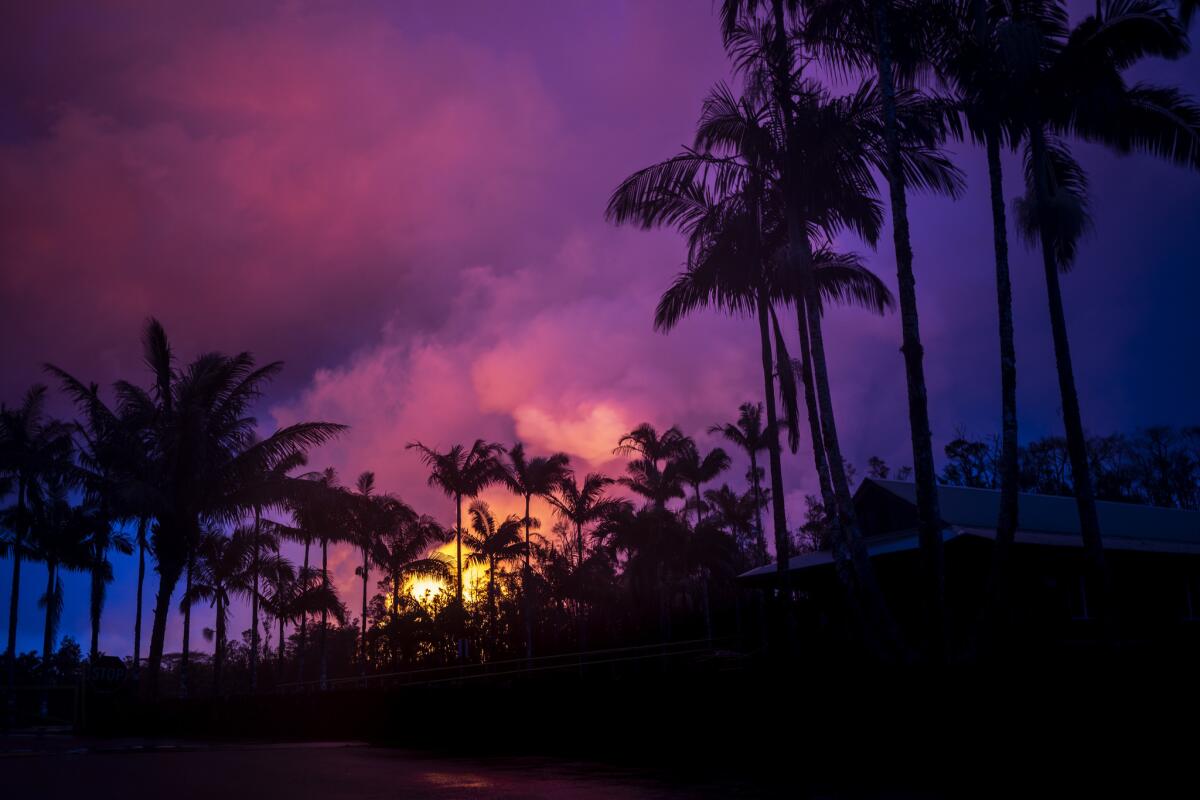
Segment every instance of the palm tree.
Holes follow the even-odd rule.
[[[304,529],[313,532],[321,547],[321,572],[324,591],[333,591],[328,568],[328,550],[330,543],[351,542],[354,538],[352,519],[354,504],[349,493],[338,482],[336,471],[330,466],[321,472],[312,474],[308,490]],[[328,609],[322,609],[319,643],[319,687],[323,690],[327,688],[328,659]],[[306,545],[305,568],[309,562]]]
[[[1071,136],[1106,145],[1119,152],[1144,151],[1193,168],[1200,168],[1200,106],[1174,88],[1127,83],[1124,72],[1146,56],[1176,58],[1187,52],[1187,35],[1178,21],[1157,0],[1108,0],[1097,7],[1098,14],[1069,29],[1065,10],[1044,0],[1029,0],[1012,4],[1009,18],[1037,32],[1028,62],[1019,65],[1026,101],[1021,121],[1026,139],[1026,199],[1017,207],[1023,232],[1036,236],[1042,253],[1067,445],[1082,535],[1103,607],[1107,602],[1108,582],[1083,425],[1070,351],[1058,272],[1072,264],[1076,242],[1086,227],[1086,180],[1059,137]]]
[[[696,522],[698,527],[702,518],[704,505],[701,493],[701,485],[714,480],[730,466],[731,460],[724,450],[718,447],[711,450],[702,457],[694,442],[689,439],[690,445],[678,459],[677,466],[681,478],[693,488],[695,500]]]
[[[777,435],[773,429],[764,428],[762,421],[762,403],[743,403],[739,408],[739,418],[733,423],[718,423],[710,426],[709,433],[717,433],[746,453],[750,461],[751,486],[754,498],[755,532],[765,555],[765,541],[760,509],[764,506],[759,476],[760,472],[757,462],[757,454],[769,447],[769,437]]]
[[[775,352],[772,348],[773,312],[768,252],[764,244],[764,215],[767,203],[771,136],[764,113],[747,98],[735,102],[745,122],[735,155],[711,155],[691,149],[668,160],[632,174],[612,193],[605,215],[616,223],[633,223],[647,229],[666,225],[679,228],[688,237],[688,267],[659,302],[654,327],[665,332],[673,328],[683,317],[702,307],[712,306],[731,314],[753,314],[758,320],[767,427],[779,430],[774,385],[776,364],[790,371],[790,359],[782,352],[782,336],[775,336]],[[783,570],[787,562],[787,528],[778,440],[768,442],[776,554]],[[724,110],[729,91],[720,85],[710,94],[701,114],[699,132],[706,130]],[[704,137],[698,132],[698,148],[704,145]]]
[[[156,519],[150,542],[158,565],[159,579],[145,688],[150,695],[155,695],[172,595],[205,526],[236,523],[263,502],[260,495],[245,492],[246,485],[272,467],[338,435],[345,426],[320,422],[303,422],[278,430],[260,441],[253,438],[257,420],[248,412],[264,387],[283,366],[277,362],[258,367],[249,352],[231,356],[215,353],[201,355],[183,369],[179,368],[162,325],[151,318],[143,335],[144,358],[154,381],[148,390],[123,380],[117,383],[118,413],[143,432],[151,458],[144,471],[128,477],[130,494],[138,497],[147,517]]]
[[[419,577],[428,578],[444,583],[448,582],[451,574],[447,560],[439,553],[429,554],[430,546],[449,540],[449,532],[441,527],[433,518],[423,515],[398,514],[391,517],[388,525],[374,545],[372,559],[384,572],[384,579],[390,587],[390,622],[394,635],[398,631],[401,592],[407,581]],[[397,657],[394,650],[392,666],[396,665]]]
[[[326,618],[331,617],[340,624],[346,624],[347,612],[335,589],[316,568],[300,568],[289,581],[290,573],[284,562],[278,560],[268,564],[264,574],[269,580],[269,591],[264,598],[265,605],[279,622],[281,639],[279,662],[281,676],[284,645],[283,633],[285,623],[289,622],[293,624],[319,614]],[[303,681],[303,662],[305,643],[302,638],[296,658],[300,663],[297,673]]]
[[[765,547],[760,537],[755,536],[755,518],[760,506],[757,493],[752,490],[744,494],[739,494],[730,488],[726,483],[715,490],[705,490],[704,497],[707,505],[711,511],[710,518],[712,522],[725,531],[737,542],[741,551],[747,555],[751,564],[758,563],[766,556]]]
[[[488,574],[487,602],[489,635],[492,643],[493,657],[496,646],[496,572],[505,564],[522,559],[527,553],[527,547],[521,536],[522,518],[510,514],[499,526],[487,503],[476,499],[469,507],[472,532],[466,534],[465,540],[472,551],[468,558],[469,563],[485,566]]]
[[[1016,360],[1006,214],[1003,193],[1002,146],[1015,146],[1021,135],[1017,114],[1023,99],[1012,90],[1022,83],[1006,55],[1005,39],[1015,31],[999,12],[1001,4],[985,0],[965,0],[958,3],[935,62],[939,73],[953,93],[972,139],[985,145],[991,204],[1000,347],[1001,408],[1001,430],[999,468],[1000,494],[992,585],[993,596],[1004,588],[1009,554],[1019,519],[1018,423],[1016,389]]]
[[[70,451],[71,443],[68,429],[60,423],[47,419],[45,412],[46,387],[37,384],[26,393],[20,405],[12,408],[0,405],[0,474],[12,479],[16,490],[16,502],[11,511],[9,523],[13,536],[9,549],[13,559],[12,576],[6,653],[9,666],[9,684],[14,680],[21,569],[22,560],[31,554],[30,527],[31,504],[41,497],[44,480]]]
[[[261,560],[259,564],[259,590],[263,611],[278,623],[279,641],[277,656],[276,683],[282,682],[284,673],[284,661],[286,653],[285,622],[289,595],[296,581],[296,571],[292,563],[277,552]]]
[[[97,384],[85,385],[61,369],[46,364],[45,369],[58,377],[64,389],[75,401],[83,415],[83,421],[72,425],[78,437],[75,478],[82,486],[87,501],[95,507],[99,515],[99,525],[89,538],[91,585],[91,626],[90,659],[94,663],[99,656],[99,633],[107,586],[112,580],[112,566],[107,553],[113,549],[125,554],[132,554],[132,544],[128,537],[112,528],[121,518],[136,514],[135,504],[123,492],[123,475],[137,469],[144,459],[137,431],[102,402]]]
[[[613,479],[597,473],[588,473],[580,484],[574,476],[567,476],[560,480],[556,493],[548,497],[557,514],[574,528],[577,557],[577,570],[583,567],[585,551],[584,534],[587,529],[626,505],[623,501],[605,496],[606,487],[614,483]]]
[[[377,550],[386,531],[402,526],[417,517],[416,513],[407,505],[393,497],[375,494],[375,477],[373,472],[367,471],[360,474],[356,482],[355,502],[352,515],[353,538],[361,553],[363,563],[357,570],[363,581],[362,592],[360,646],[361,659],[360,671],[365,680],[367,655],[368,601],[369,570],[372,559]]]
[[[918,509],[918,531],[923,564],[928,651],[935,661],[945,656],[944,565],[942,535],[923,360],[907,204],[908,188],[916,185],[912,172],[905,168],[904,140],[906,135],[902,109],[906,98],[920,98],[904,87],[927,62],[933,51],[929,44],[930,32],[939,24],[928,3],[900,3],[895,0],[810,0],[804,27],[805,42],[832,67],[874,73],[878,86],[882,126],[880,132],[880,170],[888,182],[902,326],[902,353],[904,359]],[[931,128],[935,140],[950,128]],[[832,465],[835,454],[828,453]],[[953,194],[962,187],[956,183]]]
[[[523,521],[525,546],[522,580],[522,599],[524,607],[526,630],[526,659],[533,657],[532,599],[529,594],[531,572],[530,561],[531,544],[530,534],[533,523],[531,515],[531,500],[533,496],[548,497],[560,481],[570,473],[569,458],[565,453],[557,453],[550,456],[528,457],[522,442],[517,442],[508,450],[504,473],[504,481],[511,491],[524,499],[525,513]]]
[[[220,695],[227,637],[226,633],[230,603],[234,597],[249,597],[254,593],[252,567],[256,535],[254,529],[238,527],[228,537],[221,531],[211,530],[203,534],[196,549],[196,573],[182,602],[188,607],[199,602],[208,602],[215,610],[213,676],[213,693]]]
[[[278,552],[280,535],[287,536],[293,533],[292,529],[263,518],[264,511],[271,507],[286,511],[292,507],[297,496],[302,494],[309,485],[289,474],[307,464],[307,455],[302,452],[295,452],[289,457],[272,464],[260,474],[253,475],[246,483],[243,491],[252,507],[253,518],[250,572],[251,594],[251,633],[249,665],[250,670],[249,683],[251,692],[256,692],[258,677],[260,588],[262,564],[271,552]]]
[[[683,480],[678,461],[686,453],[689,441],[678,428],[673,426],[660,434],[650,423],[643,423],[621,438],[613,452],[617,455],[635,455],[626,465],[626,476],[621,477],[618,482],[645,498],[657,507],[664,508],[667,500],[684,497]]]
[[[64,479],[65,473],[50,478],[43,494],[36,496],[33,506],[33,556],[47,567],[47,588],[39,603],[45,610],[45,619],[42,658],[46,666],[54,650],[55,637],[63,606],[63,592],[60,569],[80,571],[89,569],[90,553],[88,542],[102,524],[95,507],[83,505],[71,506],[67,499],[68,487]]]
[[[114,529],[106,514],[100,513],[95,526],[87,538],[86,544],[88,552],[88,569],[91,578],[90,595],[90,621],[91,625],[90,660],[95,664],[99,656],[99,638],[101,619],[106,598],[106,586],[113,581],[113,569],[107,553],[114,551],[129,556],[133,551],[133,544],[129,537],[120,531]]]
[[[473,498],[489,485],[505,481],[505,474],[498,457],[505,451],[502,445],[477,439],[468,450],[462,444],[454,446],[443,454],[427,447],[418,441],[408,444],[407,449],[417,449],[423,462],[430,470],[428,484],[441,490],[456,502],[456,603],[461,609],[463,596],[462,575],[462,502],[464,497]]]

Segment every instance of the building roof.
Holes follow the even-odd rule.
[[[1140,505],[1099,501],[1096,506],[1105,549],[1200,554],[1200,512]],[[867,478],[859,486],[854,499],[861,518],[881,520],[873,531],[869,524],[864,539],[871,557],[913,549],[919,545],[915,528],[916,492],[915,483]],[[1063,547],[1083,547],[1075,498],[1021,493],[1019,497],[1019,523],[1015,539],[1016,543]],[[938,485],[938,493],[941,515],[944,522],[943,539],[948,541],[964,536],[995,538],[1000,493],[996,490]],[[823,550],[800,554],[789,559],[789,571],[806,569],[833,562],[831,552]],[[777,570],[773,563],[743,573],[742,578],[764,576]],[[875,514],[871,512],[884,507],[887,513]]]

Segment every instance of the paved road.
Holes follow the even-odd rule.
[[[589,800],[593,798],[659,799],[736,797],[742,794],[738,786],[680,786],[644,772],[543,759],[483,759],[446,757],[344,743],[274,745],[206,746],[168,743],[100,742],[48,738],[23,740],[7,738],[0,747],[0,771],[6,800],[77,797],[91,800],[153,798],[176,800],[302,800],[309,797],[324,800],[416,800],[452,798],[553,798],[557,800]]]

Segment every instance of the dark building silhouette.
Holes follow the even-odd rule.
[[[1098,509],[1112,589],[1112,631],[1123,646],[1178,644],[1191,648],[1200,640],[1200,512],[1100,501]],[[1010,644],[1035,646],[1084,644],[1101,639],[1102,633],[1097,606],[1099,588],[1087,568],[1075,502],[1071,497],[1022,494],[1008,582],[1010,599],[1005,635]],[[853,497],[868,549],[891,609],[906,627],[919,623],[919,561],[915,484],[866,478]],[[946,556],[947,601],[952,622],[961,630],[970,629],[986,601],[993,566],[999,491],[942,485],[938,488]],[[849,614],[829,548],[790,557],[787,579],[798,595],[797,607],[808,635],[837,637]],[[739,579],[748,586],[775,587],[781,579],[774,563],[744,573]]]

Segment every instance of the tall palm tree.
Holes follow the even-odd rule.
[[[1127,82],[1125,72],[1148,55],[1175,59],[1187,52],[1188,40],[1183,27],[1158,0],[1106,0],[1098,5],[1097,12],[1070,29],[1065,10],[1044,0],[1012,2],[1009,16],[1037,33],[1018,72],[1028,80],[1020,87],[1027,98],[1021,120],[1026,141],[1026,197],[1018,209],[1024,231],[1035,234],[1042,254],[1068,453],[1083,539],[1095,580],[1099,582],[1100,606],[1106,605],[1108,578],[1065,319],[1059,273],[1073,263],[1076,242],[1086,226],[1086,182],[1061,137],[1074,137],[1108,146],[1119,152],[1147,152],[1184,166],[1200,169],[1200,106],[1174,88]]]
[[[71,448],[69,430],[62,424],[47,418],[45,411],[46,387],[37,384],[27,392],[19,405],[11,408],[0,405],[0,474],[12,479],[16,493],[15,503],[11,511],[9,524],[13,537],[9,550],[13,560],[6,654],[9,666],[9,684],[13,683],[16,660],[16,638],[19,615],[19,596],[22,561],[33,551],[30,539],[31,503],[42,496],[44,480],[68,454]]]
[[[368,600],[369,572],[372,561],[387,531],[399,527],[417,518],[416,513],[408,506],[396,498],[375,493],[375,477],[373,472],[367,471],[360,474],[355,485],[355,502],[352,511],[353,539],[360,551],[363,560],[358,570],[362,578],[361,628],[360,635],[360,673],[365,679],[367,658]]]
[[[921,340],[907,201],[909,189],[915,186],[912,172],[905,169],[903,105],[914,75],[927,66],[933,51],[928,41],[940,22],[928,3],[905,0],[808,0],[804,31],[806,43],[832,68],[875,75],[880,98],[881,122],[881,171],[887,181],[899,293],[902,339],[918,510],[918,531],[923,567],[923,592],[927,614],[927,645],[929,657],[939,661],[945,654],[944,559],[924,364],[924,351]],[[933,133],[949,133],[949,128]]]
[[[315,473],[308,487],[309,492],[306,528],[315,532],[315,537],[321,548],[321,575],[325,592],[334,591],[328,568],[328,551],[330,543],[353,542],[354,534],[352,519],[355,504],[349,492],[338,483],[338,477],[334,468],[328,467],[320,473]],[[328,665],[328,610],[323,608],[321,612],[321,626],[319,640],[319,687],[323,690],[327,688]]]
[[[462,574],[462,506],[463,498],[474,498],[487,486],[505,481],[505,472],[498,458],[505,450],[503,446],[477,439],[468,449],[459,443],[443,454],[427,447],[419,441],[408,444],[406,448],[417,450],[423,462],[430,470],[428,484],[441,490],[455,501],[456,511],[456,603],[461,609],[463,597]]]
[[[531,500],[533,496],[548,497],[560,481],[570,473],[569,458],[565,453],[558,453],[548,456],[527,457],[523,443],[517,442],[508,450],[504,473],[504,482],[513,493],[523,498],[525,509],[523,521],[524,529],[524,562],[522,576],[522,601],[524,608],[526,632],[526,659],[533,657],[533,642],[532,599],[529,592],[531,575],[530,554],[532,549],[530,539],[533,522],[531,515]]]
[[[487,599],[489,636],[494,658],[497,638],[496,625],[496,578],[498,570],[504,565],[522,559],[527,553],[525,542],[521,539],[522,518],[511,514],[499,525],[486,502],[477,499],[470,506],[471,530],[464,538],[471,550],[467,562],[486,567],[488,576]]]
[[[269,591],[265,594],[264,603],[280,626],[280,676],[282,672],[285,622],[295,625],[300,621],[319,615],[332,618],[340,624],[346,624],[347,612],[335,589],[316,568],[302,568],[294,573],[294,578],[289,580],[289,570],[277,561],[264,572],[269,581]],[[302,663],[305,645],[303,639],[298,645],[297,660]],[[298,678],[303,681],[303,667],[299,665],[297,671]]]
[[[727,453],[719,447],[712,449],[702,456],[694,441],[689,439],[690,445],[677,460],[678,470],[682,479],[691,486],[694,492],[696,517],[696,525],[700,524],[703,514],[704,503],[701,493],[701,486],[715,479],[730,466],[731,461]]]
[[[222,689],[222,675],[226,652],[228,615],[231,601],[236,597],[250,597],[254,592],[252,566],[256,535],[253,528],[238,527],[228,536],[214,529],[204,533],[196,549],[196,571],[183,602],[189,606],[198,603],[206,602],[215,609],[213,676],[213,693],[219,695]]]
[[[773,303],[768,249],[764,244],[764,214],[768,196],[769,152],[772,146],[768,119],[749,98],[734,100],[745,122],[736,153],[712,155],[695,148],[633,174],[614,191],[605,213],[615,223],[633,223],[647,229],[666,225],[680,229],[689,240],[688,267],[659,302],[655,322],[656,329],[670,331],[682,318],[701,307],[712,306],[731,314],[754,316],[758,322],[767,426],[779,430],[775,391],[775,368],[790,370],[790,359],[782,351],[782,337],[777,335],[772,348]],[[786,568],[788,547],[779,441],[767,441],[776,552],[781,570]],[[723,113],[728,90],[718,85],[703,106],[698,131],[711,127],[716,115]],[[704,137],[698,133],[697,147],[703,147]]]
[[[128,477],[129,493],[138,497],[147,517],[155,518],[151,542],[160,575],[144,690],[152,696],[156,693],[168,617],[176,584],[190,562],[204,526],[235,524],[262,502],[261,496],[245,493],[246,484],[273,466],[337,436],[345,426],[320,422],[302,422],[279,430],[260,440],[254,437],[257,421],[249,412],[265,386],[283,367],[279,361],[258,367],[249,352],[231,356],[215,353],[203,354],[183,368],[178,367],[166,333],[158,320],[148,321],[143,337],[144,360],[153,377],[149,390],[125,381],[117,382],[118,413],[141,430],[152,458],[144,471]]]
[[[1024,82],[1016,72],[1019,66],[1005,57],[1009,50],[1006,44],[1021,27],[1006,19],[1001,9],[1005,4],[988,0],[957,0],[936,55],[935,67],[962,112],[970,136],[985,147],[991,206],[1000,351],[1001,425],[999,464],[1000,501],[997,520],[996,549],[992,579],[992,595],[997,598],[1005,585],[1009,556],[1019,517],[1018,424],[1016,386],[1016,358],[1006,212],[1003,191],[1002,147],[1016,145],[1022,135],[1017,119],[1023,99],[1014,89]]]
[[[84,492],[86,501],[92,504],[99,515],[97,527],[89,537],[91,588],[90,606],[91,626],[90,659],[94,663],[99,656],[99,633],[107,586],[112,580],[112,565],[107,556],[111,549],[124,554],[132,554],[132,544],[127,536],[113,528],[123,519],[137,514],[136,503],[123,491],[125,484],[123,477],[140,466],[144,455],[136,430],[106,405],[101,398],[97,384],[85,385],[61,369],[46,364],[45,369],[58,377],[64,389],[75,401],[84,418],[73,426],[78,439],[74,475]]]
[[[750,466],[751,486],[754,498],[755,531],[765,555],[765,542],[761,514],[763,496],[760,482],[757,455],[769,446],[769,437],[778,435],[773,429],[764,428],[762,421],[762,403],[743,403],[739,408],[739,417],[734,423],[714,423],[709,429],[709,433],[718,433],[748,455]]]

